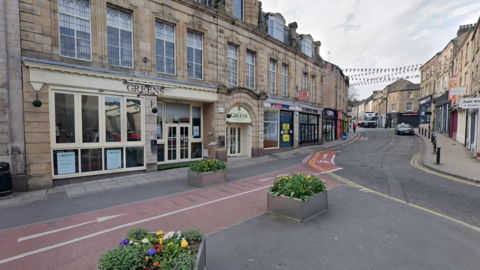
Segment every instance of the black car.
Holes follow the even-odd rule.
[[[409,124],[406,124],[402,123],[402,124],[397,125],[395,129],[395,134],[407,134],[414,135],[414,131],[413,127]]]

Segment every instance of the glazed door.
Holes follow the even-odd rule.
[[[189,140],[188,142],[189,134],[189,126],[181,125],[166,125],[167,137],[167,148],[166,154],[167,156],[166,161],[170,161],[177,162],[185,161],[189,159]]]
[[[228,152],[228,156],[237,156],[241,154],[241,127],[230,126],[228,127],[227,128],[227,138],[228,147],[227,145]]]

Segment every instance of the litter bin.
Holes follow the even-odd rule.
[[[13,187],[12,183],[12,179],[10,169],[9,163],[5,162],[0,162],[0,197],[3,197],[12,195],[13,193],[12,187]]]

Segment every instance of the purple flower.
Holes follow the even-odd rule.
[[[129,244],[129,240],[127,239],[123,240],[119,245],[120,246],[127,246]]]
[[[154,256],[152,255],[156,254],[156,250],[153,248],[151,248],[146,251],[146,253],[150,256]]]

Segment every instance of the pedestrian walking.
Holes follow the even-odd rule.
[[[356,123],[353,124],[353,128],[354,134],[356,131],[356,125],[357,127]]]

